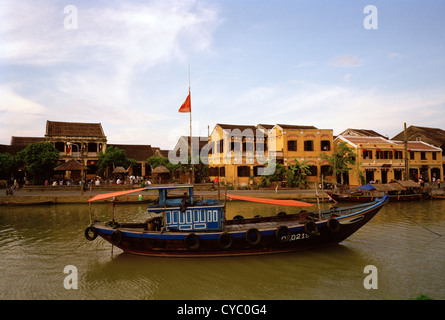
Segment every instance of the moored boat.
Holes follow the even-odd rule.
[[[86,238],[92,241],[99,236],[126,252],[140,255],[170,257],[211,257],[253,255],[286,252],[336,244],[346,239],[369,221],[388,201],[387,196],[372,202],[348,207],[311,212],[304,210],[294,214],[280,214],[270,217],[261,217],[261,212],[257,217],[245,219],[239,216],[227,221],[225,201],[193,199],[193,185],[163,185],[148,188],[145,190],[158,190],[159,198],[156,204],[148,206],[147,210],[149,217],[144,223],[126,223],[113,220],[105,222],[96,221],[88,226],[85,231]],[[311,206],[313,205],[291,200],[276,200],[253,198],[257,202],[294,206]],[[254,200],[247,197],[241,197],[247,201]],[[236,199],[240,196],[228,195]],[[97,200],[93,198],[88,201]]]
[[[370,202],[387,195],[390,202],[422,200],[422,194],[420,191],[420,186],[409,181],[399,181],[386,184],[368,184],[358,187],[354,190],[350,190],[346,192],[325,191],[335,202]]]

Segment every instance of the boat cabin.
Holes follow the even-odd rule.
[[[203,199],[199,200],[194,198],[193,185],[183,184],[185,185],[158,185],[147,187],[145,191],[158,190],[158,200],[155,204],[148,206],[147,211],[151,217],[162,215],[166,230],[167,231],[219,231],[223,229],[224,213],[224,207],[223,203],[210,199],[205,200]]]

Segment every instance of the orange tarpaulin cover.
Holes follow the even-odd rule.
[[[128,194],[140,191],[145,190],[145,188],[138,188],[140,189],[135,189],[123,191],[107,193],[103,194],[96,195],[87,201],[90,202],[108,198],[115,197],[122,195]]]
[[[286,206],[293,206],[300,207],[313,206],[313,204],[311,204],[299,201],[293,200],[286,200],[270,199],[258,198],[250,197],[235,195],[227,194],[228,199],[233,199],[247,201],[256,202],[260,203],[277,205]]]

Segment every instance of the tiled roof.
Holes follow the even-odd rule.
[[[81,170],[82,166],[81,163],[76,160],[73,159],[63,163],[55,168],[54,170],[57,171],[72,171]]]
[[[121,149],[125,151],[127,157],[133,159],[137,161],[145,161],[150,157],[154,155],[154,152],[151,146],[152,145],[135,145],[113,144],[108,144],[108,146],[112,146]]]
[[[277,126],[281,127],[283,129],[317,129],[316,127],[312,126],[293,125],[281,124],[277,124]]]
[[[387,138],[373,130],[365,129],[356,129],[348,128],[348,129],[344,131],[339,135],[349,136],[354,135],[363,136],[374,137],[378,137]]]
[[[414,126],[407,127],[408,140],[415,140],[418,138],[420,138],[428,143],[433,144],[437,146],[445,146],[445,130],[438,128],[434,128]],[[392,139],[397,140],[404,140],[404,132],[402,131]]]
[[[26,147],[27,146],[13,146],[0,144],[0,154],[3,153],[8,153],[12,155],[15,155]]]
[[[25,147],[32,143],[35,143],[45,141],[45,138],[43,137],[20,137],[12,136],[10,145],[13,146],[23,146]]]
[[[101,123],[85,123],[67,122],[63,122],[47,121],[46,128],[46,136],[52,137],[53,136],[60,136],[83,137],[96,137],[105,138]]]
[[[240,129],[238,130],[250,129],[255,130],[256,128],[256,126],[252,125],[239,125],[223,124],[219,124],[218,122],[217,126],[219,126],[223,129]]]
[[[352,143],[356,145],[363,144],[394,144],[392,141],[385,139],[381,137],[373,137],[355,136],[338,136],[344,139],[342,140],[347,140]]]

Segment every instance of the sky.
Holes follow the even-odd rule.
[[[333,129],[335,136],[348,128],[374,130],[391,138],[403,130],[403,124],[445,129],[445,1],[441,0],[325,0],[158,0],[151,1],[17,0],[0,0],[0,144],[9,144],[12,136],[44,137],[46,120],[55,121],[101,123],[109,144],[147,144],[164,149],[172,149],[181,135],[189,135],[190,114],[177,112],[191,89],[193,135],[206,136],[217,123],[246,125],[267,124],[311,125],[321,129]]]

